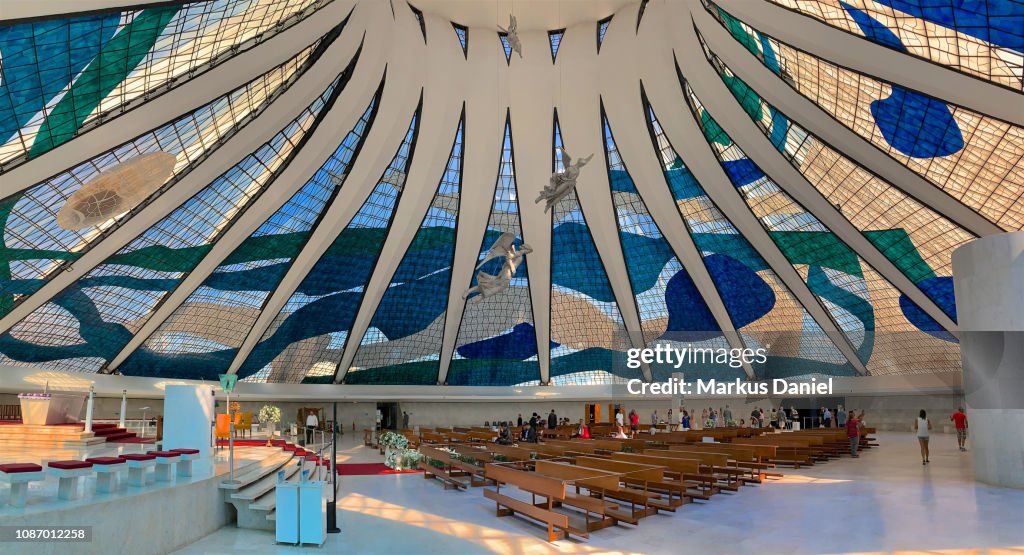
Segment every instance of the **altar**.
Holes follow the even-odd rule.
[[[86,394],[67,392],[61,393],[23,393],[18,395],[21,407],[22,423],[26,425],[50,425],[70,423],[76,423],[81,421],[80,415],[86,398]]]

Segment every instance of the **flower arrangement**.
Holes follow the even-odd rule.
[[[389,431],[386,431],[381,434],[378,440],[379,444],[387,448],[389,447],[393,449],[405,450],[408,446],[408,440],[404,435]]]
[[[233,413],[239,411],[240,409],[240,403],[236,401],[235,402],[231,402],[229,405],[229,411]]]
[[[264,405],[260,410],[258,416],[260,422],[265,424],[270,422],[277,423],[281,422],[281,411],[278,407],[271,405]]]

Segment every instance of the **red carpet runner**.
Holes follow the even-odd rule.
[[[346,464],[342,463],[337,466],[337,471],[338,475],[346,476],[367,475],[382,475],[393,474],[418,473],[423,471],[417,469],[403,470],[396,470],[388,468],[382,463],[358,463]]]

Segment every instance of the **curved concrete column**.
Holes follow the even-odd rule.
[[[1024,388],[1024,231],[985,237],[964,245],[953,253],[953,268],[966,400],[975,475],[976,480],[995,485],[1024,488]]]

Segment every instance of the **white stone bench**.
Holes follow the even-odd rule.
[[[40,465],[29,463],[13,463],[0,465],[0,481],[7,482],[10,484],[10,491],[9,504],[14,507],[20,508],[25,506],[27,498],[27,490],[29,482],[43,480],[45,477],[42,467]]]
[[[58,498],[62,500],[68,500],[75,499],[78,495],[78,480],[82,477],[94,475],[93,463],[84,461],[70,460],[63,461],[52,461],[48,462],[46,471],[47,475],[55,477],[59,479],[58,491]]]
[[[146,485],[146,469],[156,466],[157,463],[155,455],[145,454],[128,454],[120,456],[126,460],[129,471],[129,485],[133,487],[141,487]]]
[[[179,453],[180,455],[177,465],[177,475],[180,477],[192,477],[192,461],[198,459],[200,453],[198,449],[178,448],[176,449],[172,449],[169,451]]]
[[[155,456],[156,465],[154,473],[155,481],[160,482],[169,482],[173,481],[173,476],[171,470],[172,466],[179,462],[181,453],[170,451],[151,451],[147,454]]]
[[[97,457],[93,458],[87,458],[86,461],[92,463],[97,474],[96,493],[110,493],[117,489],[119,476],[121,471],[125,470],[128,466],[126,460],[120,457]]]

